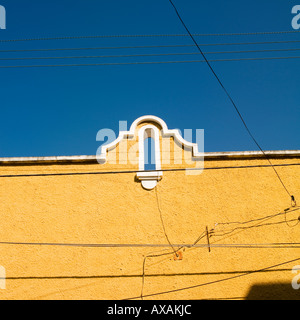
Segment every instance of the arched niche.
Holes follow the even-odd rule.
[[[144,189],[150,190],[153,189],[162,178],[163,172],[162,174],[161,167],[160,141],[159,136],[160,138],[159,130],[156,126],[152,125],[145,125],[140,128],[138,133],[139,149],[139,171],[137,174],[138,181],[139,179]],[[146,155],[145,148],[145,139],[149,139],[147,138],[152,138],[154,143],[155,170],[151,171],[145,171],[145,153]]]

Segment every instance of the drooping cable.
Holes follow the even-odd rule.
[[[196,46],[207,64],[214,76],[215,77],[233,106],[247,131],[250,136],[254,142],[263,154],[272,167],[276,175],[286,192],[292,200],[292,202],[296,202],[294,200],[294,196],[290,194],[289,190],[287,188],[279,175],[277,171],[271,162],[269,158],[259,144],[251,132],[247,125],[236,104],[228,91],[223,84],[219,77],[216,73],[198,44],[194,37],[189,30],[180,15],[177,9],[172,0],[169,0],[170,4],[171,4],[175,11],[177,16],[181,22],[185,29]]]

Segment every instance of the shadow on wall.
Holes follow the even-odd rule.
[[[277,283],[275,284],[257,284],[252,286],[247,295],[245,299],[248,300],[300,300],[300,289],[298,290],[293,289],[291,283]]]

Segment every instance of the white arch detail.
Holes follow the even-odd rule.
[[[109,144],[102,147],[99,155],[97,155],[97,160],[100,162],[106,162],[107,156],[107,151],[108,151],[116,147],[118,143],[119,143],[124,139],[130,139],[134,138],[135,132],[138,125],[143,122],[152,122],[156,123],[161,126],[162,130],[161,131],[163,137],[168,137],[173,136],[176,141],[182,145],[192,150],[192,155],[195,159],[204,157],[204,153],[200,153],[198,150],[198,146],[196,143],[192,143],[185,140],[181,135],[177,129],[170,130],[162,119],[156,116],[150,115],[146,115],[141,117],[140,117],[133,122],[129,130],[130,131],[120,131],[118,138]]]
[[[139,140],[139,170],[141,171],[145,170],[145,149],[144,142],[146,138],[150,137],[154,139],[155,151],[154,149],[155,157],[155,169],[157,170],[161,170],[160,146],[159,135],[159,131],[157,127],[153,125],[147,125],[142,127],[139,131],[139,136],[138,134]]]

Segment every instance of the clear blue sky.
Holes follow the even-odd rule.
[[[149,113],[163,118],[170,128],[189,129],[205,129],[205,151],[224,151],[257,150],[229,101],[204,63],[176,64],[43,68],[31,68],[1,69],[0,96],[1,115],[0,122],[0,157],[74,155],[95,154],[99,144],[96,140],[96,133],[103,128],[110,128],[117,131],[119,120],[127,120],[129,125],[138,117]],[[0,30],[0,40],[29,38],[101,35],[171,34],[181,34],[185,32],[168,0],[59,0],[0,0],[7,12],[7,30]],[[280,60],[218,62],[211,63],[236,102],[248,125],[264,150],[299,149],[300,89],[299,81],[300,59]],[[216,1],[173,0],[192,33],[229,33],[291,31],[292,7],[300,2],[286,0]],[[0,42],[0,50],[86,47],[163,45],[174,44],[193,44],[188,37],[137,38],[110,38],[13,42]],[[1,58],[51,56],[137,54],[142,53],[198,52],[193,48],[161,48],[155,49],[95,50],[88,51],[0,53]],[[12,61],[0,60],[0,66],[10,65],[74,63],[93,63],[143,61],[201,60],[201,56],[176,56],[172,57],[156,57]],[[212,43],[300,40],[300,33],[272,35],[196,37],[199,44]],[[292,44],[202,47],[204,51],[220,51],[300,48],[300,42]],[[231,58],[287,56],[300,56],[300,51],[287,52],[209,55],[208,58]]]

